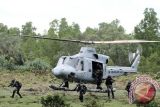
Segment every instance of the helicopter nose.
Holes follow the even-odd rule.
[[[68,77],[68,75],[75,72],[75,69],[72,67],[68,66],[64,65],[66,66],[58,66],[53,69],[52,68],[52,73],[57,77]]]
[[[56,76],[60,76],[62,73],[61,74],[62,70],[62,69],[59,68],[61,67],[54,67],[56,68],[52,69],[52,73]]]

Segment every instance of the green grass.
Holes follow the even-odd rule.
[[[102,107],[136,107],[136,105],[134,104],[128,104],[128,100],[126,95],[127,95],[126,91],[122,90],[117,90],[115,93],[115,99],[111,100],[108,100],[107,95],[107,93],[86,93],[84,97],[84,101],[85,102],[81,103],[78,98],[79,93],[75,92],[58,91],[54,91],[49,88],[48,86],[51,84],[56,84],[60,82],[60,80],[58,80],[50,75],[50,73],[43,75],[35,75],[34,73],[28,72],[21,73],[19,72],[0,72],[0,80],[1,78],[0,85],[0,107],[42,107],[41,103],[40,102],[41,97],[49,95],[53,95],[58,94],[62,96],[65,99],[66,103],[70,104],[73,107],[84,107],[84,105],[92,100],[96,101],[99,105],[102,105]],[[15,96],[15,98],[10,98],[10,97],[12,93],[12,88],[6,86],[10,83],[8,82],[14,78],[15,78],[22,82],[23,86],[21,91],[23,98],[19,98],[18,96]],[[124,89],[125,85],[124,85],[128,79],[127,77],[126,77],[115,78],[117,82],[115,86],[119,89]],[[159,102],[160,102],[160,91],[157,92],[156,100]],[[71,88],[76,85],[73,82],[71,85]],[[35,90],[36,91],[28,91],[28,89],[32,89],[31,88]],[[103,83],[103,87],[105,87],[104,85]]]
[[[42,107],[42,106],[40,102],[41,97],[43,96],[59,94],[60,95],[65,99],[66,103],[70,104],[73,107],[84,107],[84,103],[85,104],[92,99],[93,99],[98,102],[97,103],[101,104],[105,107],[105,106],[110,107],[126,107],[130,106],[131,107],[135,107],[135,105],[129,105],[127,101],[127,97],[124,95],[122,94],[125,93],[121,91],[117,91],[115,94],[116,98],[113,100],[108,100],[107,95],[108,94],[91,93],[87,93],[84,97],[84,102],[82,103],[79,101],[78,96],[79,93],[75,92],[72,93],[70,92],[56,91],[58,92],[47,92],[44,94],[35,94],[26,92],[22,90],[22,92],[23,98],[18,98],[20,97],[16,95],[15,98],[10,98],[11,94],[12,94],[10,89],[8,88],[0,88],[0,107]]]

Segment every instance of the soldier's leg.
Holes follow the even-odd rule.
[[[101,86],[102,81],[101,79],[99,84],[101,91],[103,88]]]
[[[19,94],[20,89],[21,88],[17,88],[17,94],[18,94],[21,99],[22,97],[20,93]]]
[[[15,87],[14,89],[11,97],[14,98],[14,96],[17,90]]]
[[[111,85],[110,87],[112,95],[113,100],[114,99],[114,95],[113,86]]]
[[[128,94],[128,99],[129,97],[130,92],[128,91],[127,90]]]
[[[67,81],[65,81],[63,87],[65,87],[69,88],[69,82]]]
[[[110,89],[108,85],[107,88],[108,97],[110,100]]]
[[[101,83],[102,83],[100,79],[97,79],[97,89],[101,89],[102,91]]]
[[[80,101],[83,102],[83,95],[80,95]]]

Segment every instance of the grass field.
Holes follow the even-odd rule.
[[[73,107],[84,107],[85,104],[90,103],[91,100],[95,101],[100,105],[103,107],[136,107],[136,105],[132,104],[128,104],[128,100],[126,94],[127,94],[126,91],[123,90],[126,82],[124,82],[123,79],[126,81],[128,77],[123,77],[125,78],[117,80],[117,84],[114,86],[122,90],[118,90],[115,93],[115,99],[113,100],[108,100],[107,95],[106,93],[86,93],[84,97],[84,102],[82,103],[79,101],[78,96],[79,93],[75,92],[58,91],[54,91],[48,87],[49,85],[54,84],[59,84],[61,81],[55,78],[49,73],[41,75],[36,75],[33,73],[26,72],[22,73],[18,72],[0,72],[0,107],[42,107],[41,103],[40,102],[41,97],[49,95],[54,95],[58,94],[64,98],[66,102],[67,103],[71,105]],[[23,98],[20,98],[17,96],[16,95],[14,99],[10,98],[10,97],[12,93],[12,88],[8,87],[7,87],[9,83],[12,79],[17,79],[22,82],[23,86],[21,91]],[[158,92],[156,98],[157,101],[160,101],[160,92]],[[77,84],[73,83],[71,84],[71,88],[75,86]],[[96,87],[90,84],[87,86],[94,88]],[[105,88],[104,84],[103,87]]]

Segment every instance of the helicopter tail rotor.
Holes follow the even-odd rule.
[[[130,64],[131,64],[135,56],[135,53],[129,52],[129,60]]]
[[[137,56],[138,54],[139,56],[142,52],[142,48],[143,47],[139,46],[136,51],[135,53],[129,52],[129,57],[128,55],[130,64],[133,63],[133,62]]]
[[[132,63],[131,67],[137,69],[140,62],[140,54],[142,51],[142,49],[141,48],[137,48],[137,49],[136,53],[133,53],[129,55],[129,60],[131,64],[132,61]]]

